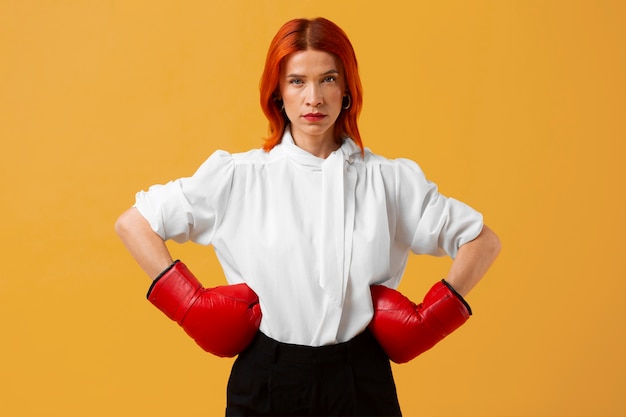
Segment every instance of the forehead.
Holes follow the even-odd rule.
[[[285,58],[282,67],[285,74],[293,74],[312,75],[325,73],[331,70],[335,70],[339,72],[341,69],[341,61],[334,55],[324,51],[307,49],[307,50],[294,52]]]

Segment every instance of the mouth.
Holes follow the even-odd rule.
[[[302,117],[308,121],[314,122],[319,121],[326,117],[326,115],[321,113],[309,113],[302,116]]]

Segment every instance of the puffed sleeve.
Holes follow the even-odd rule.
[[[135,206],[142,215],[147,219],[153,230],[165,240],[171,239],[178,242],[191,241],[206,245],[210,244],[217,226],[218,227],[228,201],[234,170],[234,163],[231,154],[223,151],[216,151],[205,161],[191,177],[181,178],[162,185],[153,185],[146,191],[141,191],[136,194]]]
[[[398,228],[397,232],[399,237],[405,241],[414,253],[441,256],[447,254],[454,259],[460,246],[476,238],[483,228],[483,219],[482,214],[461,201],[440,194],[436,185],[427,179],[421,169],[415,162],[405,159],[398,159],[396,166],[396,187]]]

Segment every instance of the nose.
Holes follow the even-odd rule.
[[[306,105],[313,107],[318,107],[323,103],[323,99],[320,87],[315,83],[310,83],[307,90],[306,101]]]

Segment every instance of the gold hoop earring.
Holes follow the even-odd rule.
[[[349,109],[351,105],[351,98],[349,95],[345,95],[343,98],[342,103],[342,108],[345,110]],[[347,105],[346,102],[346,98],[347,100]]]

